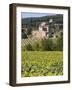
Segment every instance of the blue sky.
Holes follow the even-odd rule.
[[[56,14],[48,13],[38,13],[26,12],[22,12],[21,14],[21,18],[25,18],[36,17],[40,17],[45,16],[54,15]]]

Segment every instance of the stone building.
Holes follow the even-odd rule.
[[[47,23],[45,22],[43,22],[39,25],[38,30],[33,30],[32,32],[32,36],[35,37],[39,38],[43,38],[47,36],[49,31],[49,27]]]

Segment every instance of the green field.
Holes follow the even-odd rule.
[[[22,58],[21,73],[22,77],[26,77],[39,76],[50,76],[63,75],[63,52],[61,51],[22,51]]]

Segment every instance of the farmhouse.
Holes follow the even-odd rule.
[[[27,27],[23,27],[22,29],[23,37],[28,38],[45,38],[43,37],[47,38],[46,37],[52,38],[56,38],[58,36],[56,32],[54,30],[52,26],[53,25],[57,28],[58,26],[58,29],[62,29],[63,28],[63,24],[59,23],[53,23],[53,19],[50,19],[49,22],[42,22],[38,25],[40,26],[35,27],[31,27],[30,29],[30,25],[27,29]],[[60,32],[60,31],[59,30],[59,32]]]
[[[43,22],[39,25],[38,30],[32,30],[32,36],[35,37],[39,38],[43,38],[47,36],[49,32],[49,27],[47,23],[45,22]]]

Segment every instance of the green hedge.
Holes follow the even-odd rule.
[[[33,41],[33,43],[29,43],[24,46],[22,46],[22,48],[25,52],[25,50],[30,51],[62,51],[63,49],[63,38],[61,37],[56,37],[58,38],[53,39],[55,38],[45,38],[39,41]]]

